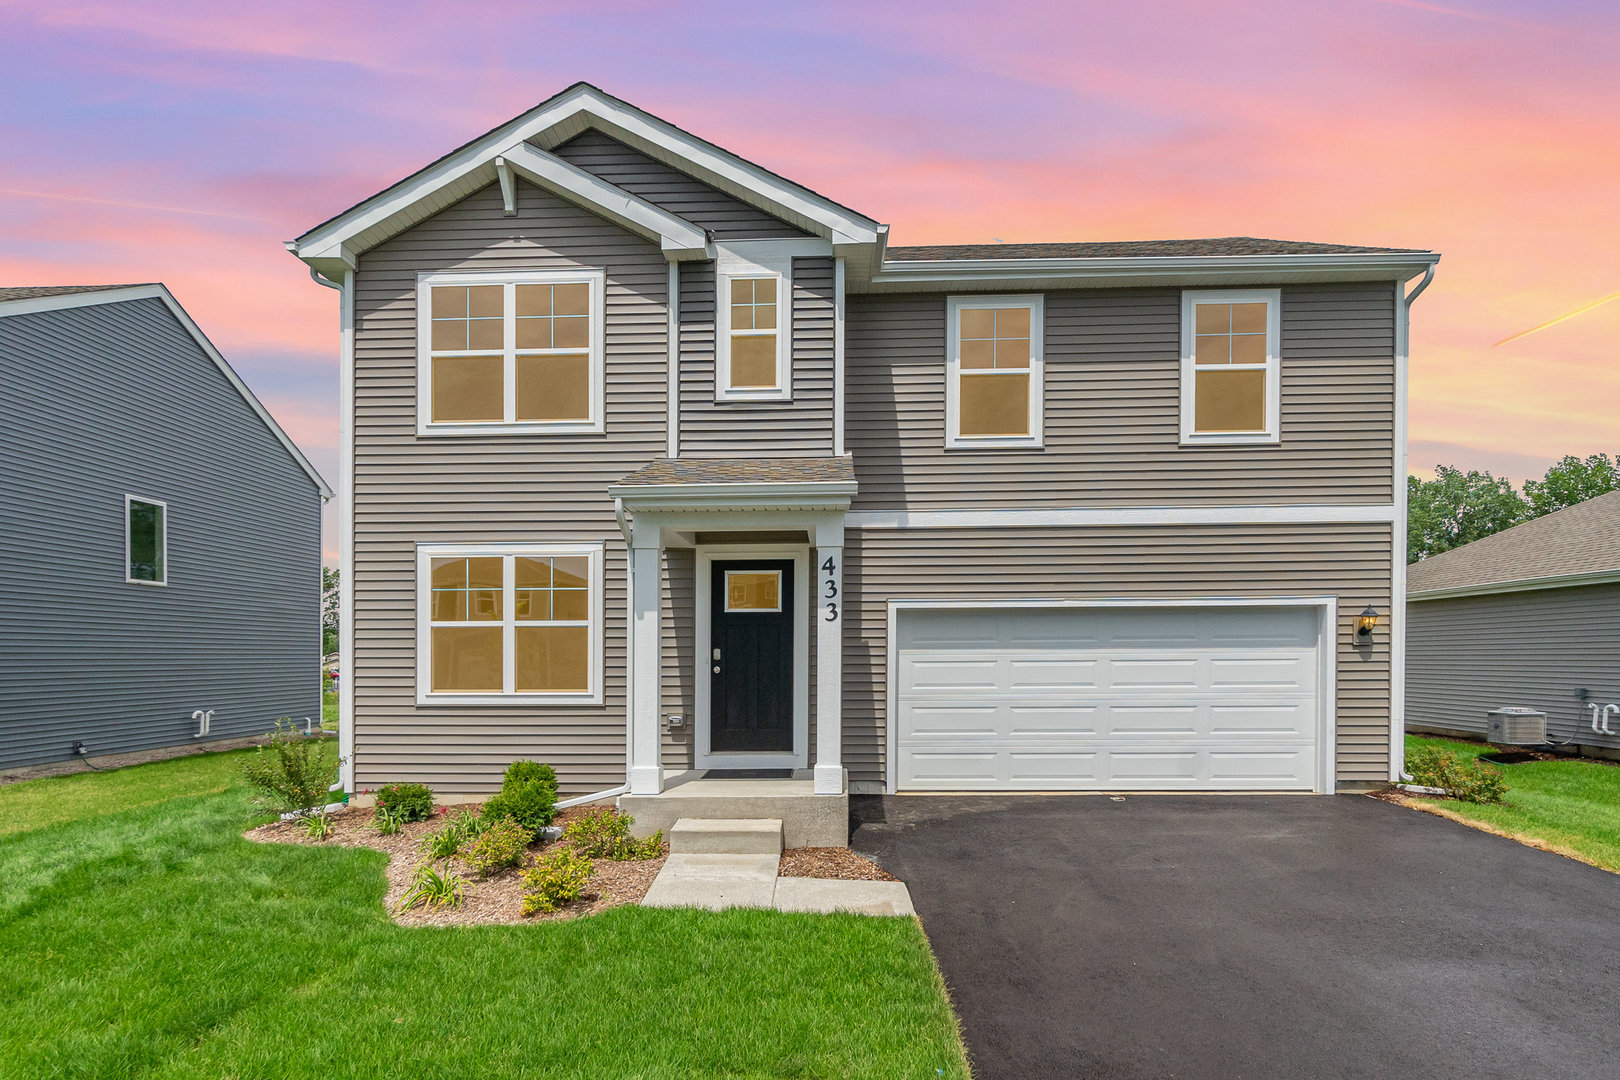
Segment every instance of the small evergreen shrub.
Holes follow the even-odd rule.
[[[564,833],[564,841],[579,854],[588,858],[603,858],[616,861],[652,859],[662,855],[662,830],[643,840],[637,840],[628,833],[634,818],[613,807],[603,807],[588,811],[581,817],[570,823]]]
[[[477,836],[466,843],[461,852],[463,859],[481,875],[487,875],[499,869],[520,866],[532,836],[525,827],[511,818],[504,818],[488,826]]]
[[[387,810],[397,815],[402,823],[428,820],[433,814],[434,802],[431,790],[423,784],[393,784],[377,789],[376,804],[379,809]]]
[[[445,907],[455,908],[460,906],[464,896],[466,881],[447,868],[441,871],[433,867],[431,863],[423,863],[416,868],[410,887],[399,902],[398,910],[405,911],[418,906],[425,906],[430,910]]]
[[[554,793],[557,788],[557,779],[555,771],[550,765],[526,760],[512,762],[505,772],[503,779],[503,790],[514,784],[521,783],[539,782],[548,784]]]
[[[328,802],[328,789],[333,780],[334,763],[328,754],[326,740],[302,735],[287,718],[281,718],[269,736],[269,742],[244,761],[242,775],[255,790],[255,801],[261,808],[279,813],[296,813],[323,806]]]
[[[551,854],[536,861],[535,865],[523,874],[524,897],[523,914],[528,915],[553,912],[563,905],[577,898],[592,875],[593,869],[591,861],[565,848],[559,848]]]
[[[554,770],[548,765],[527,761],[518,761],[509,766],[504,777],[501,791],[485,803],[482,814],[487,823],[510,817],[528,830],[531,841],[539,836],[541,830],[552,823],[556,817],[557,784]]]
[[[1410,753],[1407,762],[1407,770],[1419,785],[1443,789],[1451,797],[1461,801],[1475,803],[1500,803],[1508,790],[1505,780],[1505,774],[1500,767],[1436,747],[1424,747]]]

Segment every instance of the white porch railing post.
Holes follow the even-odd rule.
[[[655,526],[650,537],[636,529],[631,554],[633,563],[632,586],[633,624],[630,635],[630,646],[633,651],[632,676],[634,681],[631,703],[631,767],[629,771],[630,794],[655,795],[662,792],[660,713],[660,555],[658,530]]]
[[[815,532],[816,559],[814,616],[817,628],[816,637],[816,749],[813,773],[815,794],[839,795],[845,792],[844,773],[841,761],[842,628],[845,615],[845,598],[843,592],[843,527],[841,518],[836,522],[817,525]]]

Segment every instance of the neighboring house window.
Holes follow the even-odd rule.
[[[1279,438],[1279,290],[1245,290],[1241,291],[1186,291],[1182,297],[1181,441],[1185,444],[1275,443]]]
[[[1043,383],[1043,297],[1033,296],[950,297],[947,302],[948,326],[946,447],[1040,447],[1042,443]]]
[[[604,276],[599,270],[510,273],[425,274],[419,278],[419,432],[426,434],[464,434],[499,430],[535,433],[599,432],[603,430]]]
[[[126,582],[161,585],[166,584],[166,503],[126,495]]]
[[[422,544],[419,548],[418,700],[425,702],[512,699],[576,703],[601,701],[602,549],[600,545],[489,545],[473,547]]]
[[[716,292],[717,303],[716,396],[717,401],[784,400],[791,399],[791,251],[779,242],[740,242],[718,250]]]

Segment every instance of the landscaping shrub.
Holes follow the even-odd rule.
[[[399,902],[398,910],[404,911],[423,904],[430,910],[442,907],[459,907],[464,899],[465,881],[447,868],[441,871],[433,867],[431,863],[423,863],[417,867],[410,887]]]
[[[394,784],[377,789],[376,804],[379,809],[387,810],[397,815],[402,822],[415,822],[429,819],[433,812],[434,802],[431,790],[423,784]]]
[[[307,837],[320,841],[326,840],[332,835],[333,827],[329,816],[323,811],[309,815],[303,821],[304,832]]]
[[[421,842],[422,849],[432,858],[443,859],[453,856],[466,844],[481,833],[486,824],[477,816],[463,808],[447,819],[443,827],[427,835]]]
[[[532,837],[527,828],[511,818],[503,818],[487,827],[478,835],[465,844],[461,853],[465,861],[483,876],[496,870],[520,865],[524,858],[527,846]]]
[[[1504,771],[1497,766],[1435,747],[1425,747],[1412,752],[1407,758],[1407,770],[1419,785],[1444,789],[1451,798],[1470,803],[1501,803],[1507,790]]]
[[[633,822],[633,817],[615,808],[601,807],[587,812],[568,826],[564,834],[564,841],[578,853],[588,858],[604,858],[617,861],[658,858],[662,853],[662,830],[643,840],[637,840],[630,836],[629,829]]]
[[[531,841],[537,838],[542,830],[553,822],[556,816],[557,786],[554,770],[548,765],[527,761],[518,761],[509,766],[503,780],[502,790],[485,803],[481,814],[487,823],[510,817],[528,830]]]
[[[255,790],[255,800],[260,807],[280,813],[295,813],[326,805],[335,765],[328,756],[324,739],[301,735],[288,718],[281,718],[270,735],[268,745],[263,746],[245,760],[242,767],[243,776]]]
[[[373,820],[373,826],[380,835],[394,835],[400,832],[403,819],[397,812],[380,807],[375,810]]]
[[[553,912],[563,905],[577,898],[592,875],[593,869],[591,861],[563,847],[538,860],[534,866],[523,874],[524,897],[523,914],[528,915]]]

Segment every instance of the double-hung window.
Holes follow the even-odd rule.
[[[166,585],[166,503],[127,494],[125,499],[126,537],[126,582],[143,584]]]
[[[604,273],[587,270],[508,273],[451,273],[422,275],[418,280],[419,432],[423,434],[467,434],[493,431],[562,434],[603,431]]]
[[[560,703],[593,703],[601,701],[602,631],[602,547],[598,544],[577,545],[421,545],[418,549],[418,701],[424,702],[530,701]]]
[[[1182,293],[1181,440],[1182,444],[1241,444],[1274,443],[1279,440],[1280,387],[1279,362],[1280,290],[1190,291]]]
[[[785,400],[791,399],[791,254],[780,251],[780,242],[744,242],[720,249],[717,261],[716,401]]]
[[[948,347],[946,382],[946,446],[953,448],[982,447],[1040,447],[1042,443],[1043,387],[1043,296],[958,296],[947,299]]]

